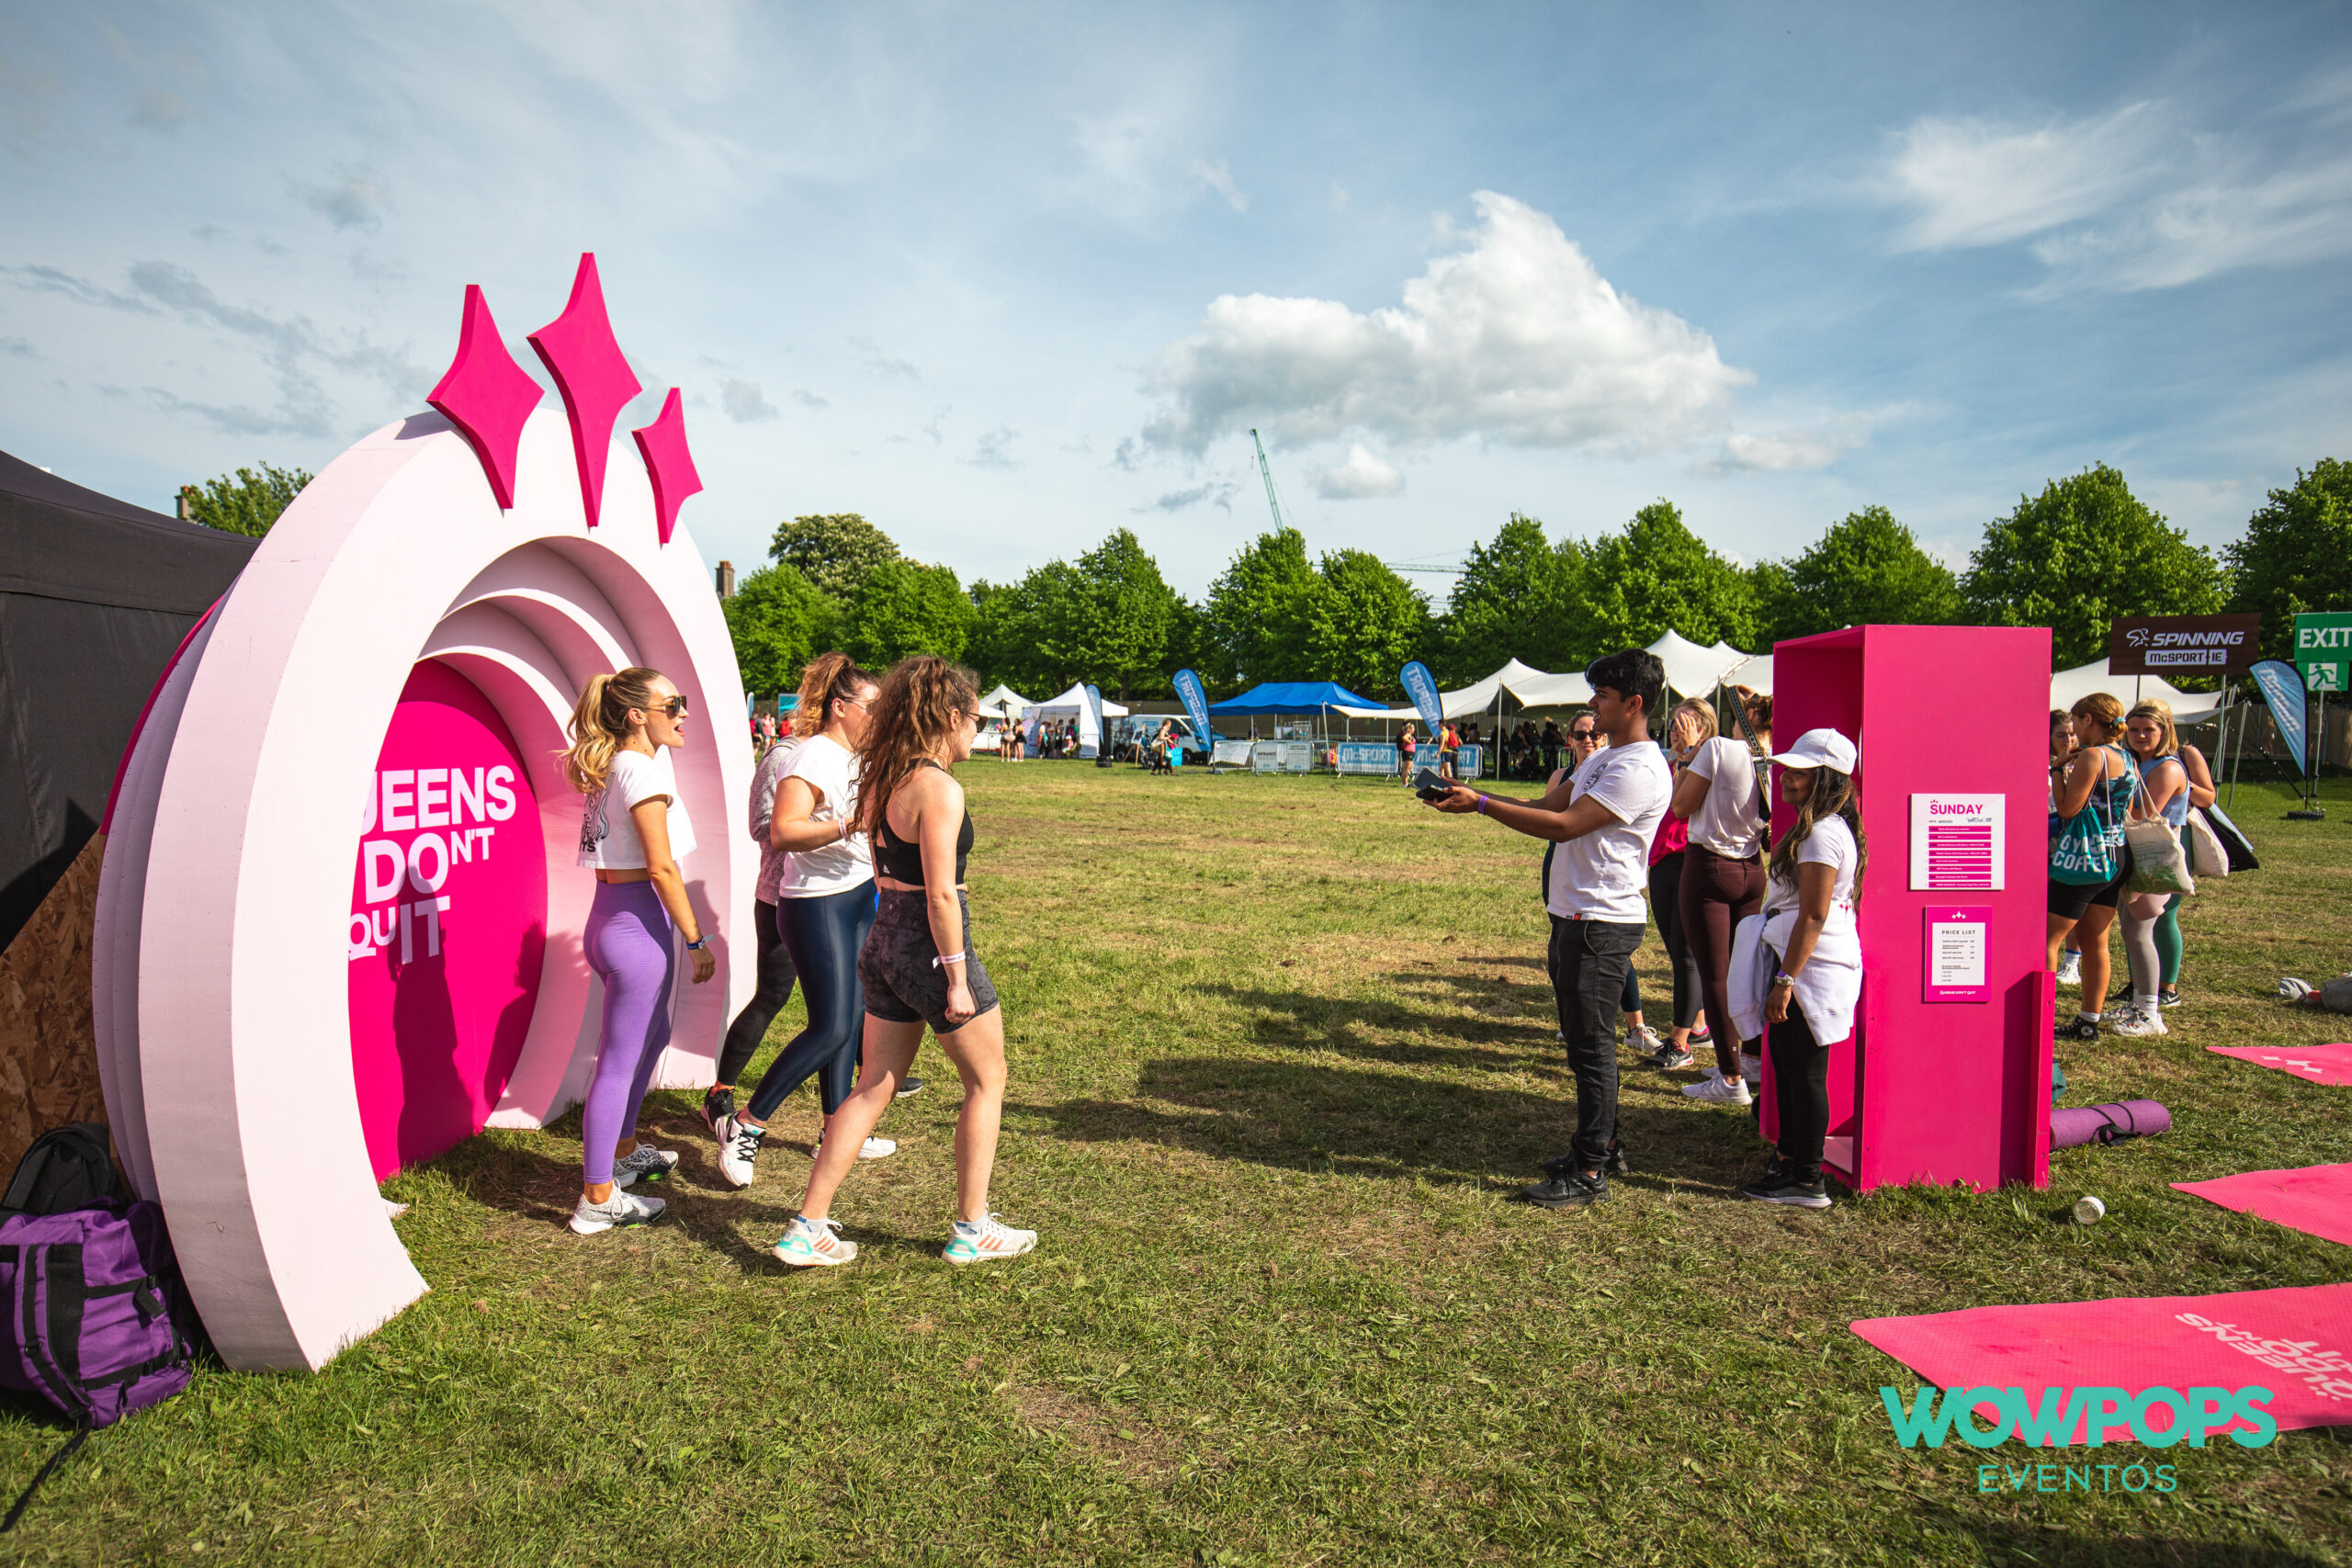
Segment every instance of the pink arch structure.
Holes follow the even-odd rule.
[[[574,696],[592,673],[643,663],[669,674],[701,721],[675,762],[700,843],[684,871],[719,964],[711,984],[679,987],[673,1042],[654,1081],[671,1087],[707,1084],[719,1035],[754,986],[749,935],[758,855],[734,826],[752,763],[729,726],[743,699],[731,642],[701,557],[683,530],[663,544],[648,472],[637,462],[611,463],[592,535],[564,415],[546,408],[523,428],[510,510],[503,510],[473,446],[439,413],[379,429],[344,453],[300,494],[185,648],[156,693],[119,784],[102,877],[94,970],[100,1056],[114,1137],[135,1188],[162,1201],[189,1287],[220,1353],[237,1369],[318,1369],[427,1290],[388,1219],[363,1134],[349,1000],[354,863],[389,725],[416,665],[435,660],[485,696],[527,767],[545,859],[545,946],[525,1038],[483,1125],[536,1128],[581,1100],[593,1061],[600,991],[581,951],[594,880],[573,867],[582,805],[555,765]]]

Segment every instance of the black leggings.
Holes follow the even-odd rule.
[[[1677,851],[1664,856],[1648,869],[1648,885],[1652,908],[1668,959],[1672,986],[1672,1028],[1689,1029],[1697,1018],[1702,1003],[1702,981],[1697,961],[1688,942],[1679,908],[1679,894],[1687,851]]]
[[[1819,1176],[1829,1115],[1826,1081],[1829,1050],[1818,1044],[1798,1005],[1792,999],[1785,1021],[1766,1026],[1773,1075],[1778,1127],[1777,1148],[1792,1177],[1809,1181]]]
[[[820,1073],[823,1110],[829,1117],[854,1090],[860,1056],[865,1003],[857,971],[858,955],[876,915],[876,887],[870,881],[836,895],[780,899],[775,907],[779,935],[798,974],[808,1015],[808,1027],[777,1055],[753,1091],[747,1110],[763,1123],[772,1117],[786,1095],[811,1076]]]
[[[784,946],[775,925],[775,905],[762,900],[755,905],[757,959],[755,993],[729,1027],[717,1064],[716,1083],[732,1087],[758,1049],[777,1013],[788,1003],[797,977],[790,954]]]

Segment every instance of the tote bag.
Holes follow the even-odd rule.
[[[2103,771],[2082,811],[2061,821],[2057,837],[2052,841],[2048,874],[2052,881],[2070,886],[2101,886],[2114,879],[2119,866],[2110,840],[2111,825],[2107,818],[2104,797],[2109,791]]]
[[[2182,840],[2161,817],[2126,823],[2125,837],[2132,854],[2133,870],[2127,886],[2134,893],[2194,895],[2195,887]],[[2154,807],[2143,773],[2139,778],[2134,798]]]
[[[2227,877],[2231,869],[2227,850],[2200,808],[2192,807],[2188,814],[2184,836],[2189,854],[2190,868],[2194,875]]]

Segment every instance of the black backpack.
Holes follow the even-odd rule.
[[[51,1215],[85,1208],[119,1194],[119,1185],[110,1156],[107,1128],[96,1123],[79,1121],[55,1129],[39,1137],[22,1157],[4,1196],[0,1196],[0,1216],[11,1214]]]

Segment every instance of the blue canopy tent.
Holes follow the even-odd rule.
[[[1250,717],[1252,738],[1256,733],[1254,719],[1258,716],[1315,715],[1320,722],[1328,740],[1328,714],[1333,709],[1370,706],[1363,699],[1332,681],[1294,682],[1264,682],[1234,697],[1209,706],[1211,716]]]

